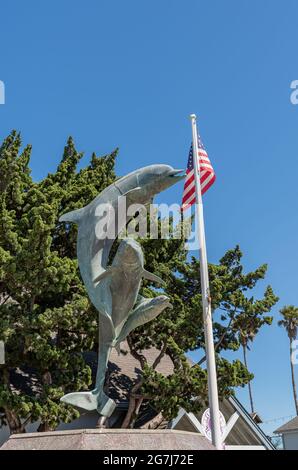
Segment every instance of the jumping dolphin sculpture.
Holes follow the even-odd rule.
[[[181,170],[175,170],[167,165],[152,165],[135,171],[121,178],[108,187],[101,193],[86,207],[68,213],[61,216],[60,221],[78,223],[77,255],[80,271],[91,301],[99,313],[99,350],[95,389],[89,392],[75,392],[62,396],[61,401],[88,410],[96,410],[103,416],[110,416],[115,408],[115,403],[103,391],[106,370],[109,357],[112,347],[117,347],[133,329],[153,319],[170,305],[168,297],[163,295],[149,299],[138,297],[138,293],[142,278],[147,278],[154,282],[163,282],[157,276],[144,270],[144,261],[141,247],[135,240],[129,239],[122,240],[113,261],[112,265],[108,268],[108,259],[113,242],[133,216],[123,212],[123,199],[128,207],[133,204],[149,204],[155,195],[174,184],[182,178]]]

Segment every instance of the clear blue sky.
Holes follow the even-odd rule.
[[[249,355],[251,370],[256,374],[253,384],[256,406],[264,420],[295,413],[290,382],[288,341],[285,333],[277,327],[278,309],[285,304],[298,304],[297,285],[297,235],[298,107],[290,103],[290,82],[298,78],[297,61],[298,34],[297,29],[298,1],[246,0],[187,0],[152,0],[148,2],[137,0],[88,0],[14,1],[2,0],[0,10],[0,79],[6,84],[6,104],[0,106],[0,140],[13,128],[21,130],[24,143],[33,143],[32,165],[34,178],[38,179],[56,168],[68,135],[72,135],[79,150],[86,151],[86,160],[92,151],[102,155],[120,146],[117,172],[122,175],[139,166],[159,162],[185,168],[191,135],[188,115],[195,111],[200,119],[200,131],[217,173],[217,182],[205,197],[206,228],[209,260],[214,263],[230,248],[239,243],[245,255],[244,262],[248,270],[266,261],[269,265],[267,281],[259,288],[259,294],[269,282],[281,299],[274,311],[274,326],[265,328],[258,336]],[[181,184],[161,196],[164,202],[180,202],[183,188]],[[247,405],[247,390],[239,392],[239,398]],[[269,433],[283,422],[266,424]]]

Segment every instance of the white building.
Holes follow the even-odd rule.
[[[274,431],[274,434],[281,435],[283,443],[283,448],[286,450],[298,450],[298,416],[297,416]]]

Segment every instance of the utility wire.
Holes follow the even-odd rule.
[[[266,424],[272,422],[276,422],[282,420],[294,418],[297,415],[287,415],[289,416],[284,416],[276,418],[268,419],[270,420],[263,421],[263,424]]]

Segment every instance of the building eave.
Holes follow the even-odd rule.
[[[257,425],[249,414],[243,406],[238,400],[238,399],[232,396],[228,398],[229,401],[235,409],[242,417],[253,430],[265,447],[269,450],[276,450],[276,449],[272,443],[268,438],[261,428]]]

